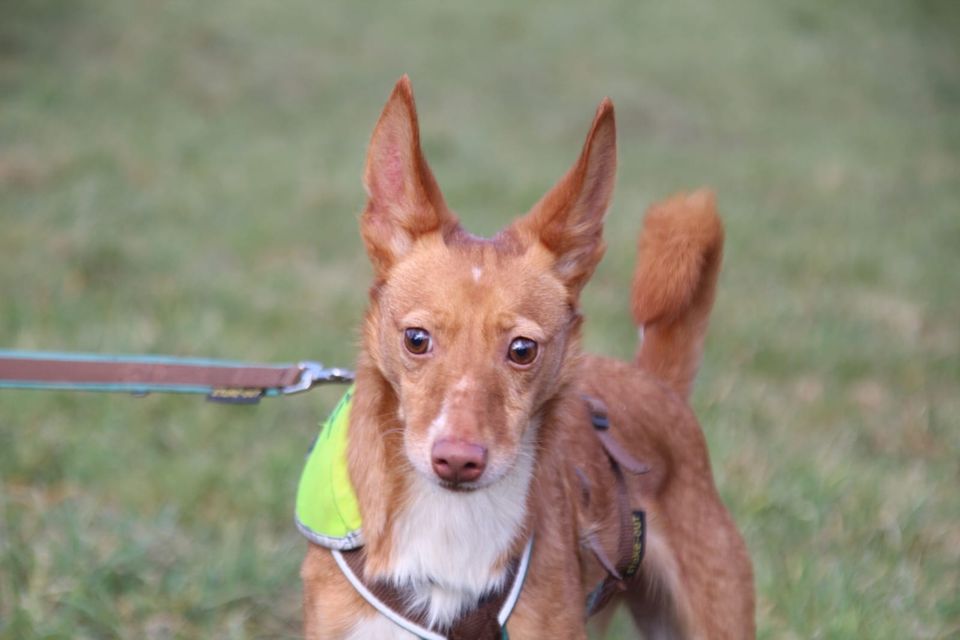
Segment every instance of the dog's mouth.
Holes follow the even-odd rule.
[[[486,473],[482,476],[474,480],[451,480],[440,477],[435,473],[428,473],[424,474],[431,483],[443,489],[454,493],[467,494],[481,491],[497,483],[504,474],[494,471],[494,473]]]
[[[437,481],[440,487],[447,490],[458,493],[471,493],[483,488],[480,483],[474,482],[460,482],[460,483],[437,479]]]

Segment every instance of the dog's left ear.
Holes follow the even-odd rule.
[[[397,83],[386,104],[374,130],[369,147],[363,181],[370,198],[361,219],[361,230],[368,254],[379,277],[384,277],[387,271],[408,252],[419,237],[432,232],[447,233],[458,226],[456,218],[449,212],[439,188],[422,152],[415,104],[410,80],[405,74]]]
[[[605,98],[598,108],[578,161],[556,185],[522,218],[513,225],[512,229],[525,242],[538,241],[555,256],[554,270],[574,297],[578,295],[602,257],[605,247],[602,235],[602,223],[612,195],[616,173],[616,131],[613,105],[609,98]]]

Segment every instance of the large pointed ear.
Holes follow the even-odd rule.
[[[612,195],[616,173],[616,132],[613,104],[608,97],[599,105],[579,159],[563,178],[522,218],[511,227],[525,243],[539,242],[555,257],[554,270],[574,297],[578,295],[602,257],[605,247],[602,235],[602,223]]]
[[[379,277],[383,277],[390,268],[409,251],[416,239],[425,234],[436,232],[446,233],[457,226],[457,221],[447,208],[441,193],[421,150],[417,117],[411,84],[405,74],[397,83],[386,104],[374,130],[368,151],[364,175],[364,182],[369,198],[361,220],[361,230],[368,254]]]

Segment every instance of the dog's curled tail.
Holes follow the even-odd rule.
[[[691,194],[678,194],[651,206],[647,213],[639,240],[639,255],[632,286],[632,312],[641,334],[641,342],[635,359],[638,366],[663,380],[683,397],[688,397],[699,366],[710,312],[713,305],[722,256],[724,234],[722,222],[717,214],[715,196],[711,190],[701,189]]]

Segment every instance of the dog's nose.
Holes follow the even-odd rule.
[[[432,451],[432,466],[434,471],[441,479],[455,484],[477,480],[482,474],[486,466],[487,450],[482,446],[467,442],[456,440],[441,439],[433,444]]]

